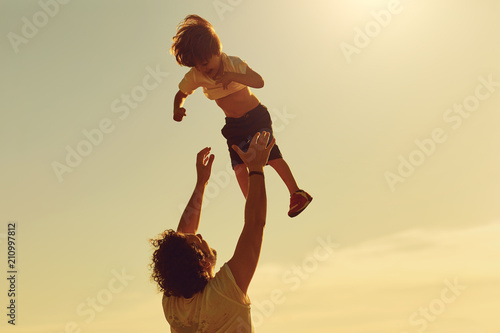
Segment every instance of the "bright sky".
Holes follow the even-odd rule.
[[[195,153],[209,145],[216,156],[199,230],[219,254],[219,267],[231,257],[243,223],[244,200],[229,165],[226,143],[220,132],[225,120],[222,111],[198,90],[185,104],[188,115],[181,124],[172,120],[172,99],[187,68],[179,67],[168,51],[177,23],[193,12],[212,22],[227,54],[241,57],[266,80],[265,88],[252,90],[273,115],[276,140],[300,185],[315,197],[311,206],[296,219],[287,218],[288,192],[274,170],[266,169],[268,196],[268,220],[261,259],[249,292],[257,332],[428,333],[499,333],[500,229],[500,113],[500,3],[496,0],[458,1],[404,0],[269,1],[213,0],[176,1],[85,1],[0,1],[1,62],[0,137],[1,154],[0,221],[2,332],[58,333],[81,332],[102,333],[169,332],[161,307],[161,296],[149,280],[150,238],[168,228],[175,228],[195,183]],[[16,221],[16,328],[8,324],[7,228]]]

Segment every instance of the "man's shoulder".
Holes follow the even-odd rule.
[[[236,283],[233,276],[229,266],[226,262],[224,264],[215,275],[209,282],[210,286],[214,288],[219,290],[223,289],[232,288]]]
[[[212,280],[216,279],[227,278],[228,276],[232,276],[231,270],[230,269],[227,263],[224,263],[217,272]]]
[[[210,281],[211,283],[211,287],[233,300],[240,304],[247,305],[251,303],[247,295],[241,291],[235,280],[232,272],[228,263],[225,263],[216,274],[214,278]]]

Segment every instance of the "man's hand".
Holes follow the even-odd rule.
[[[173,119],[178,122],[182,121],[183,117],[186,116],[186,109],[181,107],[182,108],[174,108],[174,112]]]
[[[233,81],[234,81],[234,77],[233,72],[224,72],[222,76],[218,79],[216,80],[216,84],[222,84],[223,89],[227,89],[228,85]]]
[[[246,294],[250,283],[255,272],[260,255],[266,219],[267,209],[267,199],[265,185],[265,178],[260,175],[250,176],[248,183],[249,184],[245,207],[245,223],[232,258],[228,261],[228,265],[239,288]],[[267,163],[270,152],[275,143],[274,139],[268,144],[270,136],[269,131],[255,134],[246,153],[242,151],[238,146],[234,145],[232,147],[239,155],[245,163],[250,171],[255,171],[262,172],[265,164]]]
[[[181,217],[177,230],[179,232],[196,234],[199,226],[204,193],[206,185],[210,177],[211,173],[212,164],[214,160],[214,154],[209,155],[211,148],[208,147],[201,150],[197,155],[196,163],[197,177],[197,181],[192,195]]]
[[[270,133],[264,131],[263,133],[257,132],[252,139],[250,146],[247,152],[243,152],[238,146],[234,145],[232,147],[238,154],[248,168],[249,171],[262,171],[268,160],[270,152],[273,147],[275,143],[275,138],[268,144]]]
[[[197,171],[197,182],[200,184],[206,185],[210,177],[211,173],[212,165],[215,157],[213,154],[209,154],[212,148],[208,147],[201,150],[197,155],[196,167]]]

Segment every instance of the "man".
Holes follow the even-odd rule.
[[[248,195],[246,199],[244,226],[231,259],[214,275],[214,270],[217,254],[197,232],[199,224],[204,191],[210,176],[214,155],[209,156],[210,148],[202,149],[197,156],[197,182],[193,193],[182,215],[177,231],[167,230],[151,242],[155,248],[152,265],[153,271],[152,276],[163,293],[162,303],[165,316],[171,327],[171,332],[253,332],[250,311],[250,301],[247,295],[247,291],[255,271],[260,254],[266,218],[267,201],[263,169],[268,160],[270,152],[275,142],[274,138],[269,144],[270,132],[255,133],[248,150],[244,153],[237,145],[232,146],[249,169],[248,188]]]

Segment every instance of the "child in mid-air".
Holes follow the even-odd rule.
[[[232,146],[236,145],[246,152],[255,133],[263,131],[271,132],[270,142],[272,138],[272,123],[268,110],[248,88],[262,88],[264,84],[263,78],[238,57],[229,56],[222,52],[222,45],[212,25],[204,19],[196,15],[189,15],[179,25],[170,51],[176,58],[179,65],[192,67],[180,83],[179,88],[174,100],[174,120],[180,122],[186,114],[186,110],[182,107],[187,96],[191,94],[199,87],[203,87],[203,92],[209,99],[214,100],[226,115],[226,123],[222,130],[222,134],[227,140],[233,169],[243,194],[247,197],[249,173],[246,166]],[[286,185],[290,193],[290,207],[288,215],[294,217],[301,213],[313,199],[310,195],[299,188],[288,165],[283,158],[277,145],[273,146],[268,163],[276,170]]]

